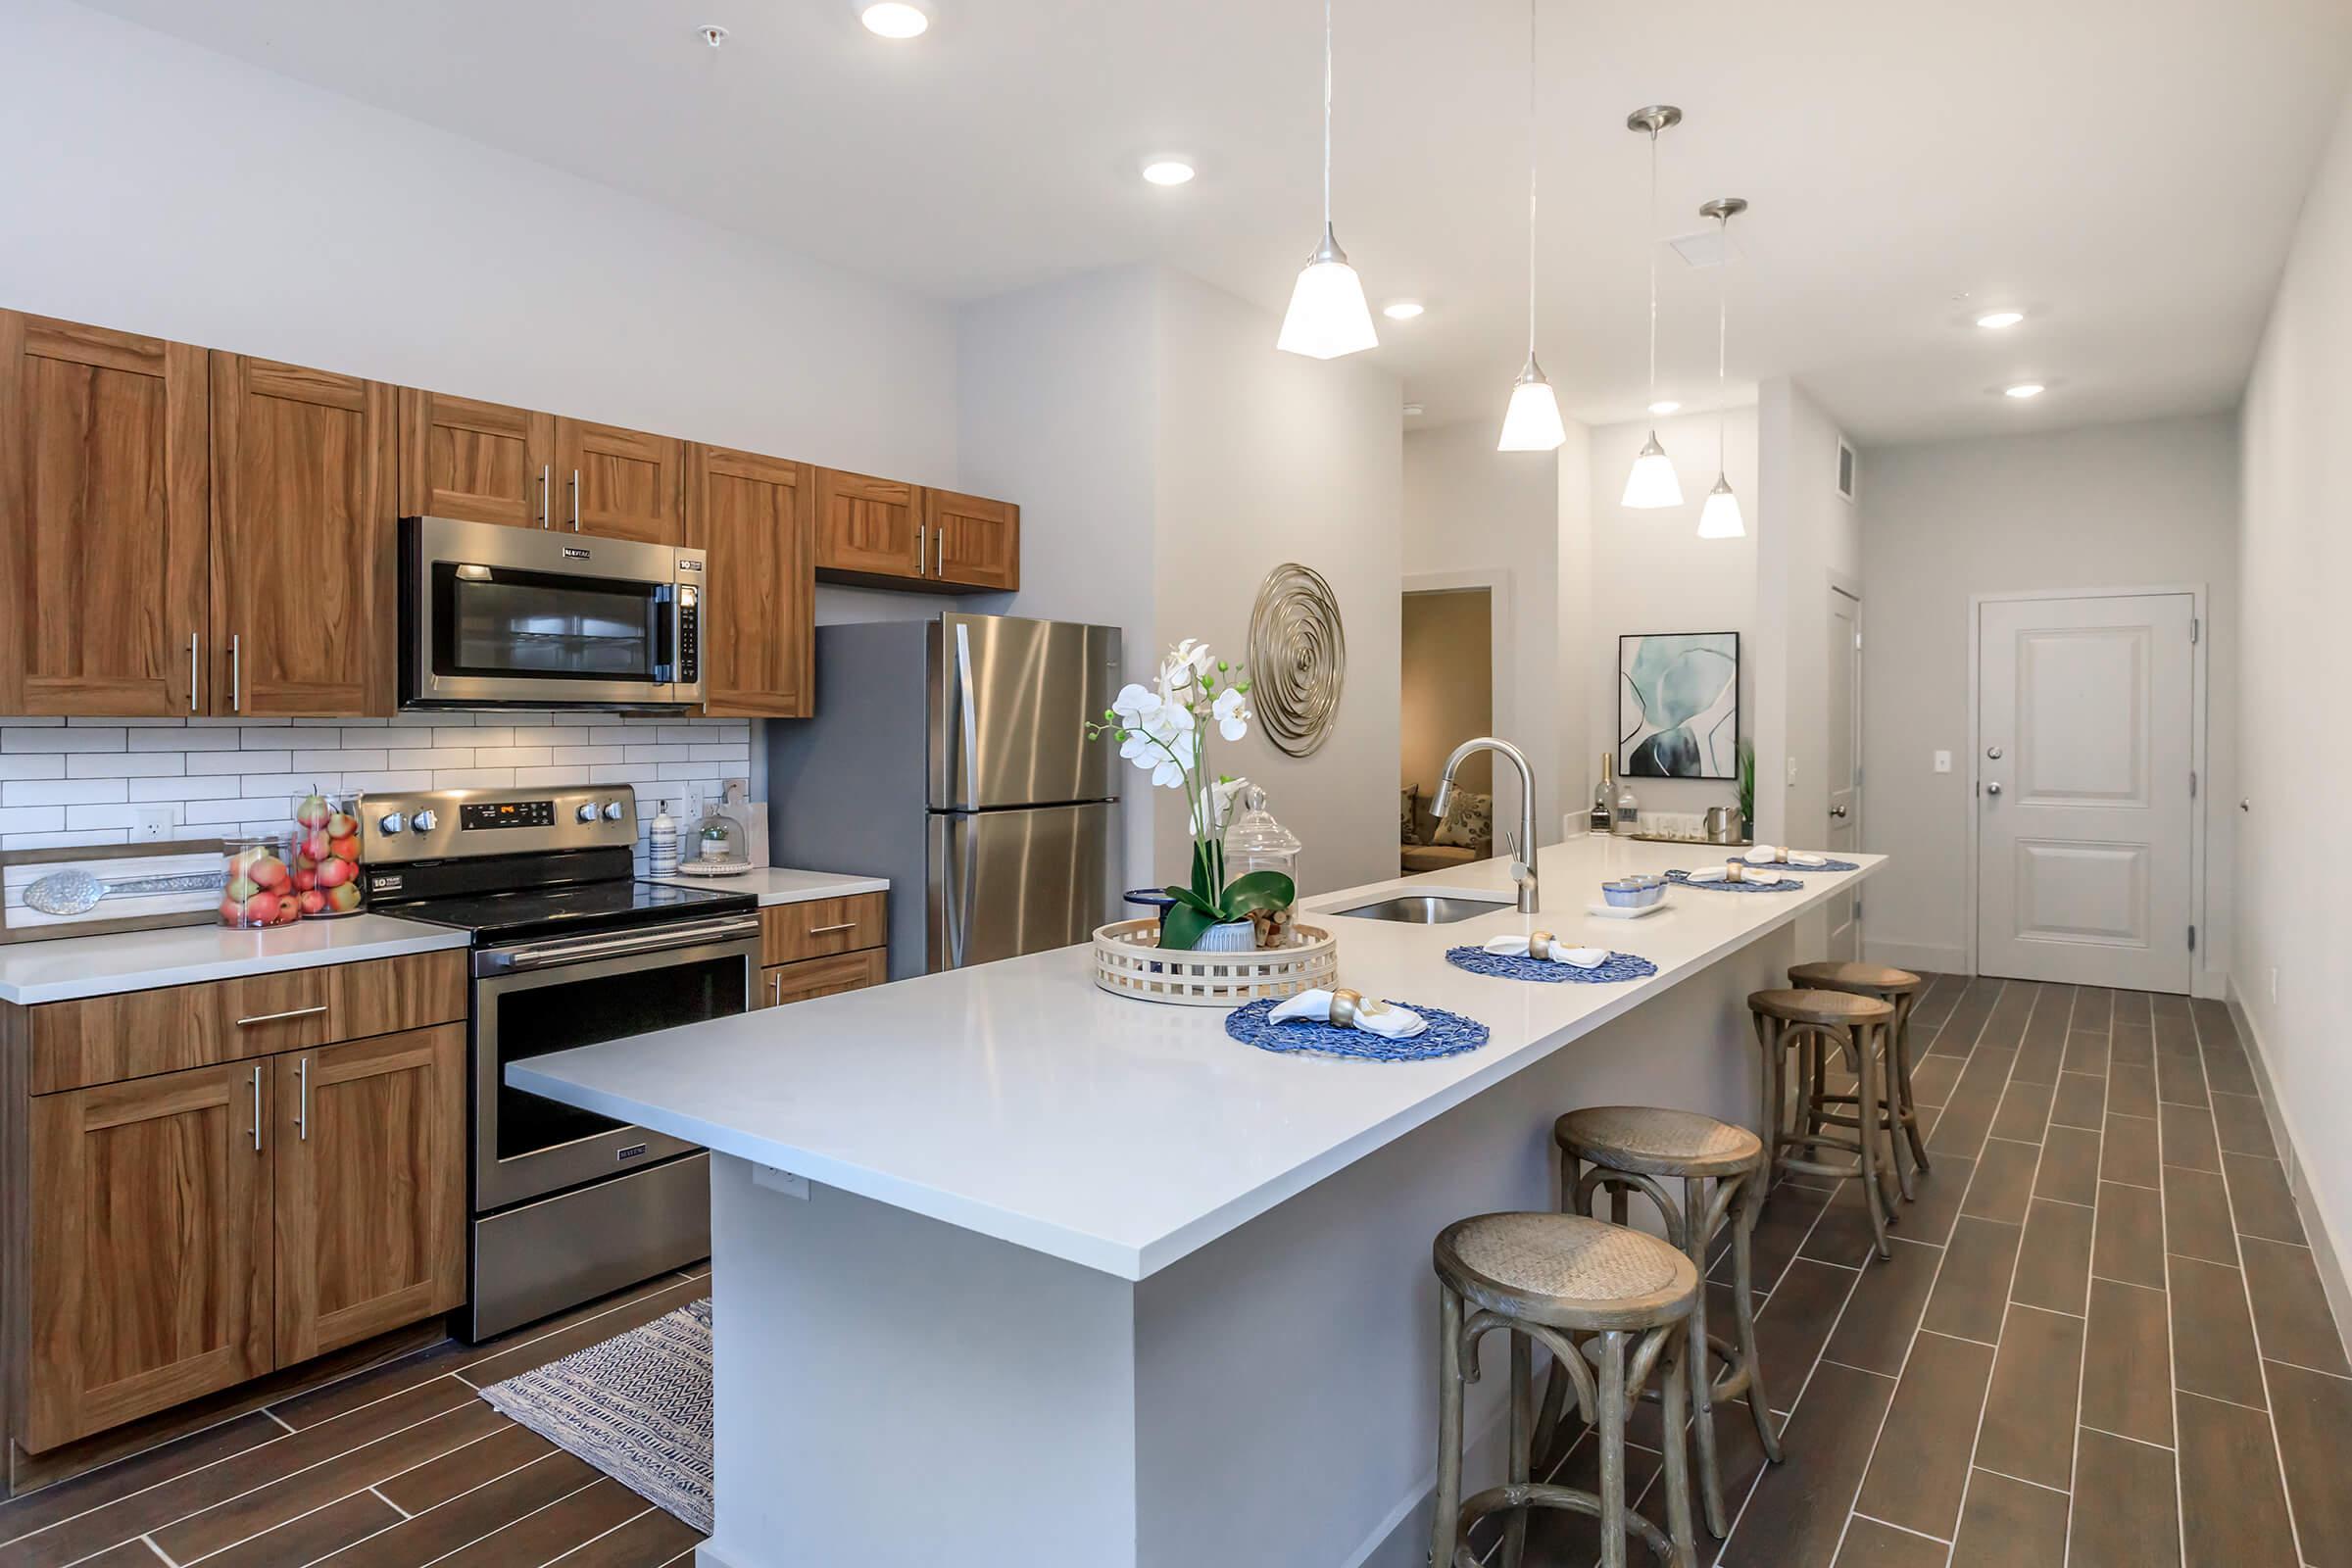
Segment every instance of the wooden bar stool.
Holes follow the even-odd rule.
[[[1491,1214],[1457,1222],[1439,1234],[1432,1250],[1441,1287],[1440,1425],[1436,1509],[1430,1562],[1443,1568],[1478,1568],[1467,1540],[1473,1524],[1489,1513],[1510,1509],[1500,1559],[1505,1568],[1518,1568],[1523,1556],[1530,1508],[1569,1508],[1600,1519],[1603,1568],[1626,1568],[1629,1531],[1638,1534],[1657,1560],[1674,1568],[1696,1568],[1683,1430],[1687,1414],[1685,1366],[1675,1343],[1700,1293],[1698,1271],[1682,1251],[1646,1234],[1578,1215],[1531,1212]],[[1574,1385],[1581,1409],[1598,1430],[1601,1462],[1599,1494],[1532,1480],[1532,1348],[1541,1341]],[[1496,1327],[1509,1331],[1508,1479],[1465,1500],[1460,1497],[1465,1384],[1478,1378],[1479,1341]],[[1669,1535],[1628,1507],[1624,1479],[1627,1414],[1661,1360],[1664,1364],[1663,1420]],[[1597,1337],[1596,1371],[1573,1339],[1580,1334]]]
[[[1891,1258],[1886,1237],[1890,1205],[1882,1185],[1879,1144],[1888,1118],[1883,1113],[1882,1044],[1895,1011],[1889,1003],[1845,992],[1810,990],[1766,990],[1747,998],[1761,1050],[1762,1114],[1768,1152],[1768,1181],[1788,1170],[1861,1181],[1880,1260]],[[1824,1052],[1842,1052],[1857,1083],[1856,1114],[1848,1115],[1832,1108],[1843,1099],[1824,1095],[1819,1088]],[[1858,1155],[1858,1169],[1824,1163],[1818,1153],[1823,1147],[1851,1151]],[[1828,1131],[1829,1127],[1851,1127],[1853,1136]],[[1793,1083],[1796,1101],[1791,1105],[1786,1089]],[[1789,1056],[1797,1056],[1791,1078]]]
[[[1798,965],[1788,970],[1789,983],[1796,988],[1849,993],[1877,998],[1893,1005],[1894,1015],[1885,1068],[1890,1113],[1907,1140],[1911,1165],[1924,1175],[1931,1168],[1918,1124],[1912,1079],[1913,1060],[1909,1033],[1910,1017],[1924,983],[1919,975],[1889,966],[1853,962],[1823,961]],[[1897,1167],[1904,1199],[1915,1197],[1908,1168]]]
[[[1715,1402],[1746,1396],[1763,1452],[1775,1464],[1784,1456],[1770,1421],[1754,1331],[1750,1238],[1765,1169],[1764,1146],[1753,1132],[1700,1113],[1643,1106],[1599,1106],[1571,1111],[1557,1119],[1553,1135],[1562,1152],[1561,1209],[1590,1216],[1598,1191],[1608,1189],[1616,1221],[1624,1224],[1631,1191],[1645,1195],[1661,1214],[1669,1242],[1680,1248],[1703,1276],[1710,1247],[1727,1223],[1733,1226],[1736,1346],[1708,1332],[1706,1292],[1699,1292],[1689,1320],[1687,1359],[1705,1518],[1711,1535],[1729,1536],[1712,1412]],[[1559,1412],[1564,1380],[1555,1368],[1538,1427],[1539,1454]],[[1724,1364],[1719,1380],[1708,1371],[1710,1352]],[[1662,1183],[1680,1180],[1679,1199]]]

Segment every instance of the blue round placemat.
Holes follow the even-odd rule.
[[[1663,874],[1669,882],[1684,886],[1695,886],[1705,890],[1757,894],[1783,893],[1796,890],[1802,883],[1793,879],[1785,879],[1773,884],[1717,881],[1691,882],[1688,870],[1669,870]]]
[[[1478,947],[1462,946],[1448,950],[1446,956],[1452,965],[1478,975],[1545,983],[1577,982],[1595,983],[1623,982],[1646,978],[1658,972],[1655,963],[1638,956],[1612,951],[1602,964],[1587,970],[1548,959],[1492,955]]]
[[[1268,1016],[1279,1001],[1261,998],[1233,1010],[1224,1021],[1227,1034],[1236,1041],[1277,1054],[1305,1053],[1358,1059],[1400,1061],[1432,1059],[1474,1051],[1488,1043],[1491,1034],[1485,1024],[1439,1007],[1411,1006],[1429,1025],[1423,1033],[1410,1039],[1393,1040],[1361,1030],[1309,1020],[1271,1023]]]
[[[1802,865],[1793,863],[1754,862],[1752,868],[1762,870],[1771,870],[1799,875],[1811,872],[1825,873],[1856,870],[1860,868],[1857,862],[1825,858],[1824,863],[1819,865]]]

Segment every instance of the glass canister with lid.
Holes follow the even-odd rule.
[[[359,822],[354,798],[328,797],[315,789],[295,805],[290,876],[291,891],[303,917],[336,917],[360,912],[363,905]]]
[[[292,923],[301,917],[300,902],[292,884],[291,850],[286,839],[271,835],[237,835],[223,837],[223,889],[219,913],[221,924],[236,928],[255,929]]]

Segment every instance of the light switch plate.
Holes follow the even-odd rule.
[[[1787,759],[1787,783],[1792,787],[1796,784],[1798,777],[1798,765],[1797,759],[1792,755]]]
[[[810,1185],[808,1178],[776,1167],[754,1162],[753,1173],[755,1184],[792,1199],[807,1200],[810,1198]]]
[[[1952,754],[1949,750],[1938,750],[1934,753],[1933,760],[1934,771],[1938,774],[1947,774],[1951,772],[1953,764]]]

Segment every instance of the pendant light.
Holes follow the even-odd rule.
[[[1535,353],[1537,271],[1537,163],[1538,159],[1536,0],[1529,0],[1529,210],[1528,240],[1529,334],[1527,359],[1513,385],[1498,442],[1497,451],[1553,451],[1565,443],[1565,432],[1554,390],[1538,365]]]
[[[1628,116],[1627,127],[1648,135],[1650,156],[1648,223],[1645,233],[1649,294],[1648,345],[1649,402],[1657,404],[1657,333],[1658,300],[1657,266],[1657,140],[1660,132],[1679,123],[1683,117],[1678,107],[1653,104]],[[1653,428],[1631,469],[1620,503],[1627,509],[1649,510],[1679,507],[1683,501],[1678,476]]]
[[[1321,242],[1298,276],[1278,338],[1277,349],[1316,359],[1330,359],[1375,347],[1378,342],[1362,283],[1336,241],[1331,220],[1331,180],[1333,59],[1331,0],[1325,0],[1324,152],[1323,175],[1324,224]]]
[[[1740,503],[1729,484],[1725,466],[1726,427],[1728,420],[1726,366],[1726,347],[1728,342],[1727,278],[1731,258],[1728,241],[1729,219],[1746,210],[1748,203],[1741,198],[1724,198],[1702,205],[1700,215],[1718,220],[1721,244],[1718,268],[1719,339],[1718,369],[1719,476],[1702,507],[1697,532],[1702,539],[1741,538],[1746,532]]]

